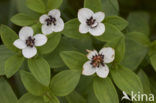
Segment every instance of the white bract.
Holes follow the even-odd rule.
[[[61,16],[61,14],[59,10],[58,9],[54,9],[54,10],[49,11],[48,15],[46,14],[42,15],[40,18],[40,23],[42,24],[42,28],[40,29],[42,29],[42,33],[46,35],[49,34],[50,34],[54,32],[59,32],[63,30],[64,28],[64,23],[60,16]]]
[[[44,45],[47,41],[47,37],[45,35],[41,34],[37,34],[33,36],[34,33],[32,28],[30,27],[24,27],[20,30],[19,35],[19,39],[15,40],[13,44],[15,44],[13,45],[20,49],[22,49],[22,53],[25,58],[30,58],[34,57],[37,53],[37,51],[36,46],[40,46]]]
[[[84,33],[84,34],[88,32],[92,35],[94,36],[98,36],[102,35],[105,31],[105,25],[102,23],[100,23],[104,20],[105,14],[102,12],[97,12],[95,13],[91,10],[87,8],[83,8],[79,10],[78,13],[78,18],[80,22],[81,23],[79,27],[79,31],[80,33]]]
[[[115,57],[115,53],[114,49],[109,47],[104,47],[106,48],[102,48],[99,52],[99,53],[95,50],[91,51],[87,51],[89,52],[87,56],[89,60],[90,61],[88,61],[83,65],[83,69],[82,74],[88,76],[93,75],[95,72],[99,77],[104,78],[106,78],[108,76],[109,72],[109,66],[108,68],[107,63],[111,63],[114,59]]]

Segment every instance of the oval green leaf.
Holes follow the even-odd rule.
[[[14,51],[18,51],[18,50],[13,44],[13,43],[17,38],[18,40],[18,36],[17,35],[12,29],[5,25],[1,25],[0,28],[0,32],[1,38],[5,46],[9,49]]]
[[[137,92],[143,93],[143,87],[141,82],[138,76],[130,70],[124,67],[120,66],[117,66],[111,70],[111,73],[113,80],[118,88],[123,91],[124,91],[128,94],[131,95],[132,90],[134,93],[139,93]]]
[[[63,1],[64,0],[48,0],[47,5],[49,10],[56,9],[60,7]]]
[[[83,39],[89,36],[88,34],[82,34],[79,32],[79,28],[80,22],[79,23],[78,19],[73,19],[65,23],[65,27],[62,33],[66,36],[70,38],[77,39]]]
[[[61,34],[59,33],[54,33],[50,35],[48,35],[48,40],[46,44],[38,48],[39,52],[39,53],[43,54],[47,54],[52,52],[58,45],[60,41],[61,37]]]
[[[102,5],[101,0],[84,0],[84,7],[87,8],[88,8],[94,11],[95,12],[101,11],[102,9]]]
[[[20,73],[21,79],[24,85],[28,92],[32,94],[38,96],[42,96],[45,92],[46,94],[47,88],[48,87],[46,87],[41,84],[35,79],[31,73],[25,71],[21,71]]]
[[[75,51],[64,51],[60,53],[60,55],[65,64],[72,70],[77,70],[81,71],[84,63],[87,61],[87,57],[83,54],[79,52]]]
[[[101,103],[119,103],[118,96],[118,95],[112,82],[109,77],[108,77],[104,79],[97,77],[94,79],[93,86],[93,87],[95,95],[99,101]]]
[[[45,4],[43,0],[26,0],[27,7],[36,12],[41,13],[45,13],[46,12],[46,8]]]
[[[22,13],[20,13],[15,15],[11,18],[11,22],[19,26],[26,26],[31,25],[35,23],[37,23],[37,17],[36,19],[29,15]]]
[[[80,72],[70,70],[66,70],[64,71],[63,71],[59,73],[53,77],[50,85],[50,88],[55,95],[58,96],[65,96],[72,92],[76,87],[79,81],[80,77]]]
[[[5,65],[5,73],[8,78],[9,78],[15,74],[20,68],[22,65],[24,61],[24,57],[22,56],[15,55],[13,56],[12,56],[6,60]]]
[[[28,64],[29,68],[33,75],[39,82],[45,86],[49,86],[50,80],[50,67],[46,60],[40,57],[36,57],[38,58],[29,59],[28,62]]]
[[[121,31],[125,29],[127,27],[128,23],[126,20],[118,16],[109,16],[105,18],[104,22],[110,24],[114,25],[115,26]]]

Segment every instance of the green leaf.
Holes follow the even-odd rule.
[[[77,70],[81,71],[84,63],[87,61],[87,57],[83,54],[79,52],[75,51],[64,51],[60,53],[60,55],[65,64],[72,70]]]
[[[49,10],[56,9],[60,7],[63,1],[64,0],[48,0],[47,5]]]
[[[111,47],[115,49],[115,61],[118,63],[120,63],[123,59],[125,55],[125,38],[123,37],[119,37],[121,38],[118,38],[112,41],[107,43],[105,46]]]
[[[99,101],[101,103],[106,103],[104,102],[109,103],[119,103],[118,96],[114,86],[112,82],[108,76],[106,79],[98,78],[97,76],[94,80],[93,85],[93,87],[95,95]]]
[[[120,66],[117,66],[111,70],[111,74],[114,81],[116,85],[120,90],[124,91],[128,94],[131,95],[132,90],[134,93],[138,93],[139,92],[143,93],[143,89],[142,84],[138,76],[130,70],[124,67]]]
[[[45,103],[42,97],[38,96],[35,96],[29,93],[24,94],[19,100],[18,103]]]
[[[1,38],[4,44],[7,48],[11,50],[15,51],[19,50],[13,45],[13,43],[17,38],[18,40],[18,37],[16,33],[11,29],[7,26],[3,25],[1,25],[0,28],[0,32]]]
[[[115,26],[121,31],[125,29],[127,27],[128,23],[126,20],[118,16],[109,16],[105,18],[104,21],[106,23],[111,24]]]
[[[11,87],[8,83],[4,78],[0,77],[0,92],[1,90],[0,95],[0,99],[2,103],[17,103],[17,98],[13,91]]]
[[[65,96],[72,92],[76,87],[79,81],[80,77],[80,72],[70,70],[66,70],[64,71],[63,71],[57,74],[52,78],[51,82],[50,87],[53,93],[57,96]]]
[[[27,7],[36,12],[41,13],[45,13],[46,12],[46,8],[45,4],[43,0],[26,0]]]
[[[106,16],[109,16],[118,15],[119,11],[119,7],[118,0],[102,0],[102,8],[105,13]]]
[[[7,49],[4,45],[0,45],[0,75],[5,75],[5,71],[4,68],[5,62],[9,57],[13,55],[13,52]]]
[[[102,5],[101,0],[84,0],[84,8],[88,8],[94,11],[95,12],[101,11],[102,9]],[[93,6],[93,4],[94,4],[94,5]]]
[[[87,101],[77,92],[75,91],[73,92],[67,96],[65,97],[68,102],[69,103],[87,103]]]
[[[147,53],[148,49],[148,48],[139,43],[133,39],[132,39],[128,37],[126,39],[125,57],[122,62],[121,64],[126,67],[132,70],[136,70],[136,69],[140,64],[145,57]]]
[[[106,30],[103,35],[95,37],[98,39],[98,40],[106,42],[113,41],[113,40],[118,38],[123,37],[123,36],[122,32],[118,31],[120,30],[114,26],[115,25],[105,23],[105,26]]]
[[[81,52],[85,52],[86,54],[86,48],[91,50],[92,48],[93,50],[92,43],[92,42],[90,38],[86,39],[87,38],[83,39],[74,39],[68,38],[64,36],[61,38],[61,40],[59,44],[53,52],[48,55],[45,56],[46,60],[47,60],[51,68],[59,68],[65,66],[65,65],[63,61],[60,56],[60,52],[65,51],[77,50]],[[51,58],[52,57],[54,58]]]
[[[49,90],[44,96],[45,101],[44,99],[44,101],[47,103],[60,103],[59,99],[53,94],[51,90]],[[47,101],[48,102],[46,102],[46,101]]]
[[[28,64],[29,68],[33,75],[39,82],[45,86],[49,86],[50,80],[50,69],[49,65],[46,60],[40,57],[35,58],[31,59],[28,60]]]
[[[22,56],[15,55],[10,57],[6,60],[5,65],[5,73],[8,78],[9,78],[15,74],[19,69],[22,65],[24,61],[24,57]]]
[[[20,73],[21,79],[24,85],[28,92],[32,94],[38,96],[42,96],[45,92],[46,94],[47,88],[41,84],[35,79],[31,73],[24,71],[20,71]]]
[[[148,37],[144,34],[140,32],[130,32],[126,34],[126,37],[135,41],[138,43],[139,43],[147,47],[149,47],[150,43],[150,41]]]
[[[42,54],[47,54],[51,52],[57,47],[59,43],[61,38],[61,34],[59,33],[54,33],[48,36],[48,40],[46,44],[38,48],[39,52]]]
[[[77,39],[82,39],[83,37],[83,39],[89,36],[88,34],[82,34],[79,32],[79,28],[80,22],[79,23],[78,19],[73,19],[65,23],[64,29],[62,33],[66,36],[70,38]]]
[[[145,34],[145,35],[149,35],[150,33],[149,22],[149,18],[150,18],[148,13],[144,12],[133,12],[129,14],[128,19],[127,19],[129,23],[128,28],[127,27],[128,32],[141,32]]]
[[[144,93],[149,94],[151,93],[150,86],[149,78],[148,77],[144,71],[142,70],[141,69],[138,73],[138,75],[142,83],[143,87]]]
[[[15,15],[11,18],[11,22],[19,26],[26,26],[31,25],[37,22],[37,19],[36,21],[37,18],[33,18],[33,17],[27,14],[21,13],[19,13]]]
[[[156,72],[156,54],[155,54],[151,56],[150,55],[150,60],[153,67]]]

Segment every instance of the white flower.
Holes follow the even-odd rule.
[[[32,28],[30,27],[24,27],[20,30],[19,35],[19,39],[15,40],[13,44],[17,47],[17,48],[22,49],[22,53],[25,58],[31,58],[37,54],[37,50],[35,46],[40,46],[44,45],[47,41],[47,37],[45,35],[41,34],[37,34],[33,36],[34,33]]]
[[[99,77],[104,78],[106,78],[108,76],[109,72],[109,66],[108,68],[107,63],[111,63],[114,59],[115,57],[115,53],[114,49],[109,47],[104,47],[106,48],[102,48],[99,52],[99,54],[96,50],[90,51],[89,52],[87,56],[89,60],[90,61],[88,61],[83,65],[83,69],[82,74],[88,76],[93,75],[95,72]]]
[[[105,31],[105,25],[102,23],[101,23],[103,20],[105,16],[106,15],[102,12],[98,12],[94,13],[94,12],[87,8],[83,8],[79,10],[78,13],[78,18],[80,22],[81,23],[79,27],[79,31],[80,33],[84,33],[84,34],[88,32],[94,36],[98,36],[102,35]]]
[[[53,9],[55,10],[51,10],[48,14],[48,15],[45,14],[40,17],[40,22],[42,25],[42,30],[43,34],[51,34],[53,32],[59,32],[63,30],[64,28],[64,23],[60,16],[61,16],[61,14],[59,10],[57,9]]]

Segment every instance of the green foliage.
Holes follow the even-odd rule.
[[[85,61],[87,61],[87,57],[83,54],[75,51],[62,51],[64,52],[60,52],[62,53],[60,54],[65,64],[72,70],[77,70],[81,71],[82,69],[82,67]]]
[[[150,59],[152,65],[155,71],[156,71],[156,54],[155,54],[151,56]]]
[[[108,103],[119,103],[118,96],[114,86],[109,77],[108,77],[105,79],[97,78],[97,76],[94,80],[93,86],[95,94],[95,95],[99,101],[101,103],[107,102]]]
[[[3,25],[1,25],[0,28],[0,34],[3,42],[6,47],[11,50],[15,51],[19,50],[13,45],[13,43],[17,38],[18,40],[18,37],[16,33],[11,29],[7,26]]]
[[[53,93],[58,96],[65,96],[72,92],[76,87],[79,81],[80,77],[80,72],[76,71],[68,70],[64,70],[66,71],[63,71],[54,76],[51,81],[50,87]]]
[[[17,103],[17,98],[12,89],[8,82],[4,79],[5,78],[0,77],[0,92],[1,90],[0,95],[1,101],[4,103]]]
[[[104,23],[108,23],[113,25],[117,27],[118,29],[122,31],[123,30],[128,26],[128,22],[122,18],[118,16],[109,16],[104,19]]]
[[[6,60],[5,65],[5,73],[8,78],[9,78],[15,74],[19,69],[22,65],[24,61],[24,57],[22,56],[15,55],[10,57]]]
[[[80,22],[79,23],[78,19],[73,19],[65,23],[65,29],[64,27],[63,33],[64,35],[70,38],[77,39],[83,39],[89,36],[87,35],[89,34],[82,34],[79,32],[79,28]]]
[[[117,66],[113,68],[112,67],[111,73],[113,80],[118,88],[123,91],[124,91],[128,94],[131,95],[131,91],[135,92],[133,93],[138,93],[138,91],[142,93],[143,93],[143,87],[141,82],[138,76],[130,70],[122,66]]]
[[[31,25],[37,22],[36,18],[34,18],[31,16],[27,14],[21,13],[15,15],[11,18],[11,22],[12,22],[17,25],[20,26],[26,26]]]
[[[18,103],[45,103],[43,99],[42,98],[42,97],[31,95],[33,94],[27,93],[25,94],[19,99]]]
[[[36,12],[41,13],[45,13],[46,11],[46,6],[43,0],[26,0],[27,7]]]
[[[25,71],[21,71],[20,73],[21,79],[24,85],[28,92],[32,94],[37,96],[41,96],[47,92],[47,87],[46,87],[41,84],[35,79],[31,73]]]
[[[102,2],[102,10],[105,12],[106,16],[111,16],[118,15],[119,9],[119,7],[118,0],[101,0]]]
[[[148,36],[150,32],[149,27],[149,14],[145,12],[133,12],[129,14],[128,19],[129,24],[127,30],[129,32],[141,32]]]
[[[113,41],[115,39],[119,38],[123,36],[122,32],[119,31],[118,28],[117,29],[114,25],[105,23],[105,26],[106,30],[103,35],[96,37],[97,39],[101,41],[108,42]]]
[[[73,92],[67,96],[66,97],[66,101],[67,99],[68,103],[87,103],[86,100],[77,92],[75,91]]]
[[[7,49],[4,45],[0,45],[0,75],[5,75],[5,73],[4,66],[5,68],[4,64],[5,66],[5,61],[11,56],[13,55],[13,52]]]
[[[95,12],[101,11],[102,9],[102,7],[101,0],[84,0],[84,7],[87,8],[88,8],[94,11]],[[93,6],[93,4],[94,4],[94,5]]]
[[[56,48],[60,41],[61,37],[60,33],[54,33],[48,36],[48,40],[46,44],[38,48],[39,52],[42,54],[46,54],[50,53]]]
[[[48,9],[50,10],[59,8],[63,1],[64,0],[48,0],[47,5]]]
[[[49,86],[50,80],[50,67],[46,60],[40,57],[36,57],[38,58],[30,59],[28,60],[28,64],[29,68],[33,75],[39,82],[45,86]]]

